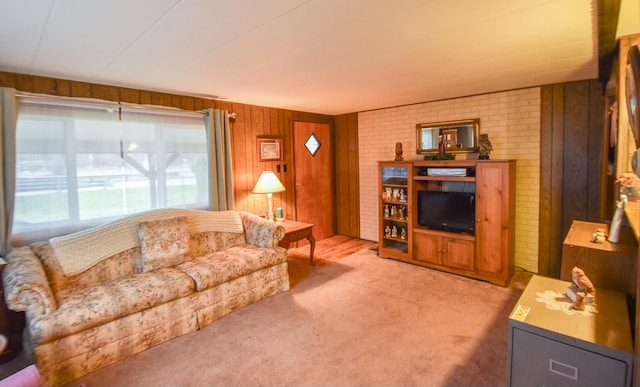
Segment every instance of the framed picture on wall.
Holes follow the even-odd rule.
[[[279,161],[283,160],[282,139],[278,138],[257,138],[257,154],[259,162],[268,162]]]

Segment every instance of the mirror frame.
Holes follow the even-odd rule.
[[[416,150],[417,154],[421,154],[438,153],[439,151],[438,147],[434,148],[422,148],[422,138],[423,130],[426,129],[438,130],[439,135],[445,130],[457,130],[462,126],[473,125],[472,142],[471,146],[465,147],[446,147],[446,153],[472,153],[478,151],[478,137],[479,133],[480,119],[470,119],[468,120],[463,120],[429,123],[416,124]]]

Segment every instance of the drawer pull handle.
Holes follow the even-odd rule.
[[[578,368],[561,362],[556,361],[552,359],[549,359],[549,371],[576,381],[578,380]]]

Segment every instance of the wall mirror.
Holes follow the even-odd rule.
[[[477,150],[479,127],[479,119],[466,120],[417,124],[417,153],[421,154],[438,152],[439,142],[444,141],[446,152],[455,153],[476,152]]]

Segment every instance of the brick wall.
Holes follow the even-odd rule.
[[[358,113],[360,196],[360,234],[363,239],[378,241],[377,160],[393,160],[395,153],[395,142],[402,142],[405,160],[422,159],[416,153],[416,124],[465,119],[480,118],[480,133],[488,133],[493,146],[492,159],[516,159],[516,221],[515,266],[537,273],[538,249],[539,179],[540,165],[540,88],[531,88],[390,108]],[[465,156],[457,155],[458,159]]]

